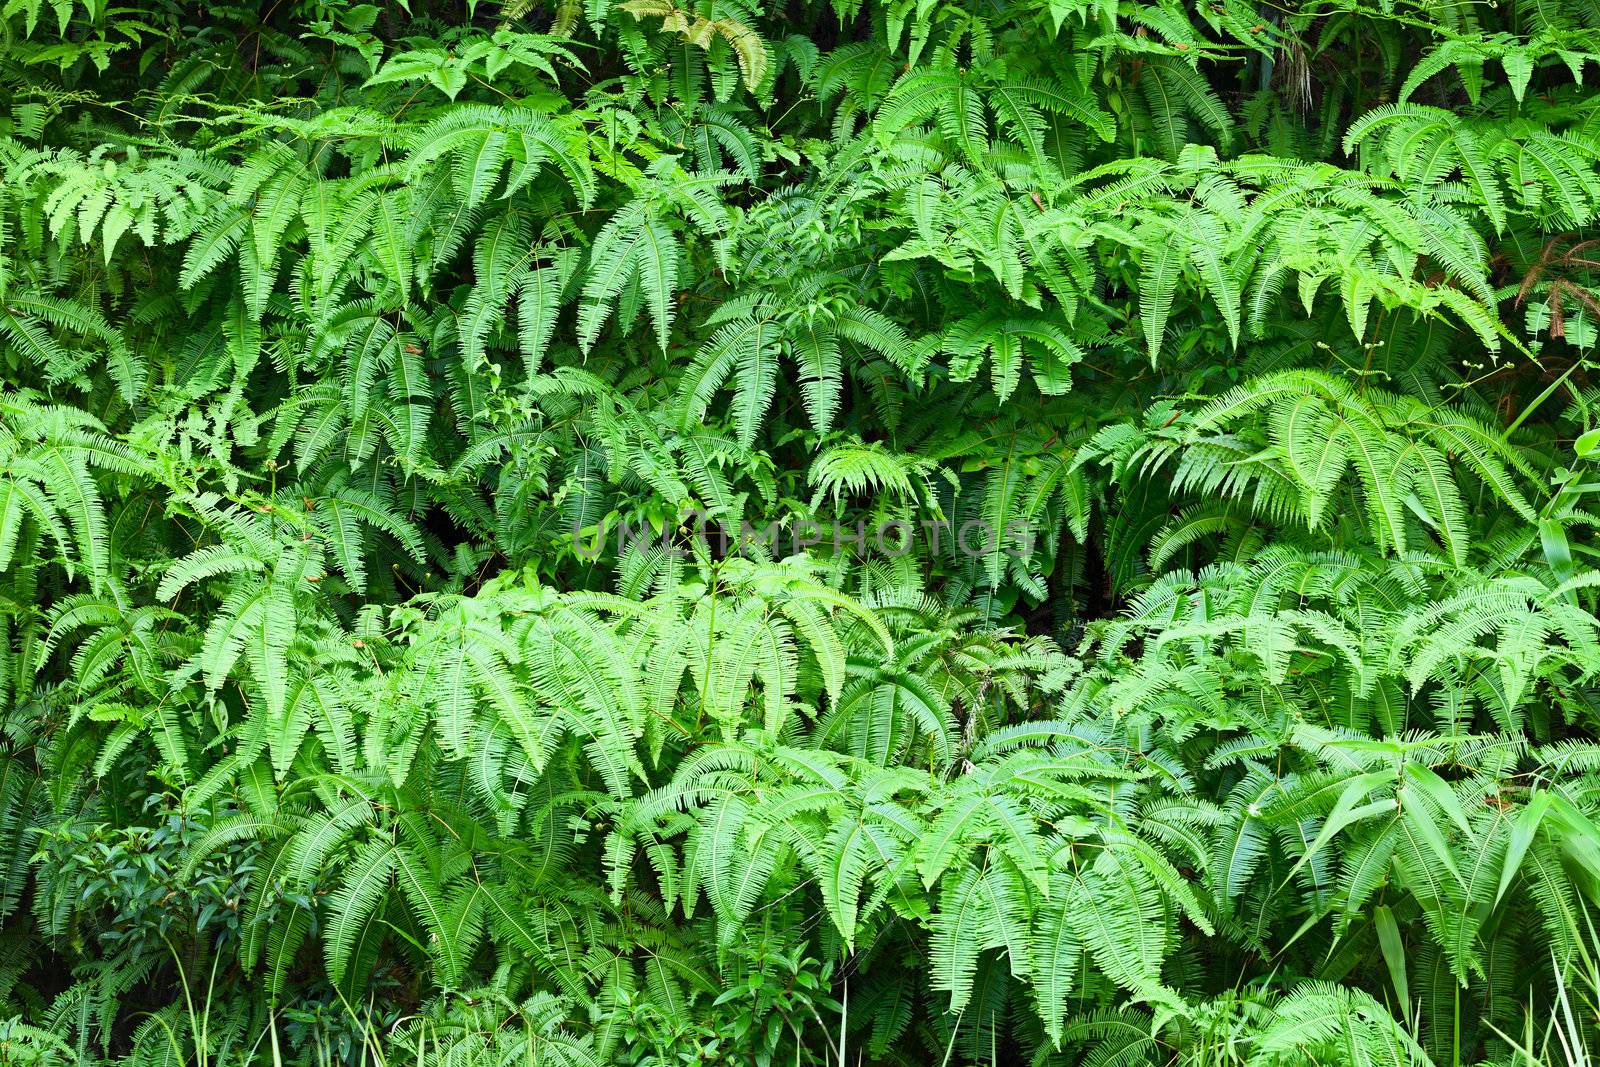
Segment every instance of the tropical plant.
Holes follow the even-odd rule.
[[[1585,1065],[1600,1042],[1593,908],[1600,900],[1600,390],[1592,355],[1600,334],[1600,95],[1600,10],[1586,0],[1496,4],[885,0],[292,3],[266,7],[7,1],[0,26],[0,1062],[44,1065],[613,1064]]]

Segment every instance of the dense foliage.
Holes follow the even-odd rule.
[[[1599,378],[1600,284],[1600,5],[1590,0],[1205,0],[696,0],[357,3],[4,0],[0,36],[0,1062],[24,1064],[1341,1064],[1585,1063],[1600,992],[1589,908],[1600,899]]]

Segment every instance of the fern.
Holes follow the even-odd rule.
[[[13,0],[0,8],[9,104],[0,128],[0,1060],[37,1063],[663,1063],[1510,1064],[1553,1018],[1575,1062],[1595,1039],[1578,1013],[1600,854],[1594,382],[1600,122],[1585,78],[1600,17],[1580,0],[1471,7],[1358,1],[1330,11],[1084,0],[978,6],[892,0],[512,3],[467,11],[341,2],[254,12]]]

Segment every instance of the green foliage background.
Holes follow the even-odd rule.
[[[559,6],[293,0],[261,5],[4,0],[0,48],[0,1062],[24,1064],[1339,1064],[1586,1063],[1599,991],[1590,908],[1600,896],[1600,573],[1595,560],[1600,245],[1600,5],[1591,0],[1214,2],[1078,0],[560,0]],[[732,530],[778,523],[774,549],[695,536],[700,514]],[[891,522],[913,531],[907,551],[855,533]]]

